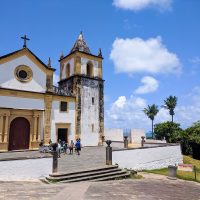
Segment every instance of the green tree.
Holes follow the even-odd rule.
[[[155,124],[154,132],[155,134],[156,139],[160,139],[161,140],[165,138],[167,142],[171,143],[175,143],[180,141],[183,133],[182,134],[183,130],[180,128],[180,124],[171,122],[169,121],[161,123],[158,124]],[[173,128],[173,132],[171,131]]]
[[[153,139],[154,127],[154,122],[153,124],[154,120],[155,117],[159,111],[158,106],[154,104],[152,105],[148,105],[148,107],[146,108],[144,108],[143,112],[146,114],[149,119],[151,119],[152,123],[152,137]]]
[[[198,159],[200,160],[200,152],[199,154],[200,150],[200,121],[198,121],[194,123],[193,122],[192,126],[191,126],[185,130],[186,134],[186,137],[184,138],[188,139],[185,141],[190,145],[185,147],[189,149],[185,149],[188,151],[189,151],[191,147],[192,151],[192,154],[193,158]]]
[[[169,114],[171,115],[172,119],[172,124],[173,122],[173,117],[175,114],[174,110],[177,104],[177,100],[179,99],[175,96],[170,96],[165,99],[167,100],[164,100],[164,105],[162,107],[169,110]]]

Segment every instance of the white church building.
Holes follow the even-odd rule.
[[[28,149],[37,149],[42,139],[46,145],[49,141],[56,142],[60,139],[68,142],[80,138],[83,146],[95,146],[101,143],[104,132],[104,81],[102,78],[102,55],[100,49],[98,55],[92,55],[83,37],[81,32],[69,54],[65,56],[61,54],[60,61],[60,80],[57,87],[53,85],[53,75],[56,71],[51,65],[50,58],[47,65],[40,60],[33,52],[26,47],[26,36],[22,37],[25,41],[22,49],[16,51],[0,57],[0,151]]]

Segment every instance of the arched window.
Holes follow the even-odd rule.
[[[93,77],[93,65],[90,61],[87,63],[86,70],[86,75],[92,77]]]
[[[70,65],[69,62],[66,66],[66,78],[70,77]]]

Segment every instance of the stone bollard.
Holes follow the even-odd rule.
[[[177,170],[177,166],[169,165],[168,168],[168,178],[171,179],[176,180]]]
[[[128,148],[128,136],[124,136],[124,148]]]
[[[110,140],[106,140],[106,144],[108,145],[106,148],[106,165],[112,165],[112,147],[109,145],[113,142]]]
[[[53,156],[52,172],[53,173],[57,173],[58,171],[58,158],[57,145],[58,147],[57,143],[52,143],[51,146],[53,149],[51,153]]]
[[[141,140],[142,138],[141,143],[141,147],[144,147],[145,139],[144,135],[143,137],[142,135]]]

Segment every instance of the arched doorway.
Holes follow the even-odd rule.
[[[28,149],[29,147],[30,129],[30,124],[28,120],[22,117],[17,117],[12,121],[10,125],[9,142],[9,150],[13,150]]]

